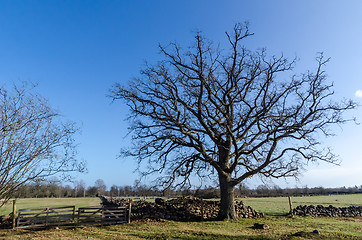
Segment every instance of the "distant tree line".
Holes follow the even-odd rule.
[[[260,185],[254,189],[250,189],[244,185],[240,185],[236,190],[236,195],[240,197],[246,196],[249,197],[262,197],[285,196],[301,196],[324,195],[330,195],[345,194],[349,194],[362,193],[362,185],[358,186],[350,187],[346,187],[326,188],[322,187],[323,186],[310,188],[306,186],[305,187],[285,188],[283,189],[276,185],[271,186],[265,185]]]
[[[64,185],[58,180],[56,178],[46,181],[36,181],[19,187],[13,197],[20,198],[45,198],[74,197],[94,197],[102,195],[117,197],[128,197],[132,196],[137,197],[149,197],[153,196],[164,197],[191,196],[207,199],[216,198],[220,198],[220,192],[218,188],[210,186],[196,189],[170,190],[171,189],[164,190],[140,184],[138,181],[133,186],[127,185],[120,186],[112,185],[109,189],[101,178],[95,181],[94,185],[87,187],[84,181],[77,181],[70,185]],[[260,185],[253,189],[249,188],[244,184],[239,184],[235,189],[235,197],[262,197],[285,196],[299,196],[320,195],[343,194],[349,194],[362,193],[362,186],[330,188],[318,187],[309,188],[308,186],[303,187],[287,188],[283,189],[276,185],[271,186],[267,185]]]

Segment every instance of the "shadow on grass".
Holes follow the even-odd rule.
[[[153,239],[157,240],[174,239],[178,239],[199,240],[203,239],[202,240],[206,239],[211,240],[229,240],[233,239],[238,240],[246,239],[251,240],[261,240],[259,239],[268,240],[272,240],[276,238],[270,238],[263,235],[252,236],[248,235],[235,235],[233,236],[221,234],[207,233],[203,232],[189,231],[188,231],[182,234],[180,233],[171,234],[173,233],[148,233],[130,234],[133,236],[138,237],[142,239]]]

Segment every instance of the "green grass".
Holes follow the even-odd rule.
[[[362,217],[347,218],[307,217],[289,217],[281,215],[288,213],[289,209],[288,197],[282,197],[280,198],[243,198],[244,203],[251,206],[261,212],[267,213],[266,217],[262,219],[243,219],[232,221],[187,222],[164,221],[160,222],[149,221],[126,224],[99,227],[89,226],[67,229],[62,228],[37,231],[25,230],[0,230],[0,239],[96,239],[169,239],[189,239],[193,240],[210,239],[318,239],[362,239]],[[302,205],[333,205],[339,207],[354,205],[362,205],[362,194],[354,195],[322,196],[310,197],[292,197],[293,206]],[[54,199],[22,199],[18,200],[19,208],[31,208],[63,206],[67,205],[86,206],[95,205],[99,204],[99,198],[59,199]],[[251,228],[256,223],[268,224],[271,229],[261,230]],[[321,235],[311,234],[315,229],[320,231]]]
[[[84,227],[69,229],[53,229],[40,231],[20,230],[0,230],[0,239],[103,239],[169,239],[189,239],[193,240],[210,239],[309,239],[362,239],[362,218],[303,218],[297,217],[293,218],[283,217],[267,217],[263,219],[241,219],[236,221],[204,222],[195,222],[189,223],[169,221],[161,222],[134,222],[127,224],[99,227]],[[271,227],[265,230],[253,229],[252,227],[256,222],[267,224]],[[318,235],[310,233],[316,229],[322,234]],[[302,237],[295,237],[292,235],[298,235]]]
[[[26,198],[24,199],[18,199],[16,202],[16,207],[18,210],[21,209],[34,209],[50,207],[54,207],[71,206],[75,205],[76,207],[77,208],[82,207],[95,206],[99,206],[100,204],[100,199],[98,198]],[[3,215],[8,215],[11,211],[12,213],[12,201],[9,201],[7,204],[0,208],[0,216]]]

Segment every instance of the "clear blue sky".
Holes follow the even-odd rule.
[[[329,0],[271,1],[264,0],[234,1],[195,0],[191,1],[148,1],[111,1],[101,0],[97,1],[57,0],[51,1],[23,0],[1,0],[0,5],[0,84],[24,81],[39,83],[37,91],[49,100],[53,107],[60,110],[67,118],[82,124],[82,134],[78,139],[79,145],[79,157],[88,161],[88,174],[77,176],[91,186],[97,178],[103,179],[109,188],[113,183],[118,185],[133,184],[138,175],[133,172],[135,165],[131,159],[124,160],[116,158],[120,148],[128,144],[128,140],[124,138],[127,132],[127,110],[119,101],[111,105],[111,100],[106,95],[114,82],[126,82],[133,76],[137,76],[144,60],[155,62],[159,57],[158,43],[165,44],[176,40],[186,47],[192,40],[192,31],[199,30],[215,42],[225,43],[225,31],[230,30],[236,22],[250,21],[251,30],[256,34],[245,43],[251,48],[265,47],[272,53],[301,58],[296,70],[314,69],[316,53],[322,51],[332,59],[327,68],[329,79],[335,83],[336,98],[350,98],[362,104],[362,97],[356,93],[362,86],[362,1],[333,1]],[[348,125],[342,129],[336,129],[337,137],[325,141],[339,154],[343,162],[340,167],[323,164],[309,166],[307,171],[297,184],[294,180],[275,182],[282,186],[347,186],[362,185],[362,126]],[[362,121],[361,108],[351,113]],[[248,182],[249,186],[257,186],[260,182],[253,180]]]

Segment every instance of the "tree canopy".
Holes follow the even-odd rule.
[[[296,62],[283,56],[268,56],[265,49],[251,51],[242,45],[243,39],[252,36],[247,24],[236,24],[231,34],[225,33],[229,43],[229,50],[220,50],[198,32],[195,36],[195,43],[185,51],[176,42],[167,47],[159,46],[164,60],[152,65],[146,65],[140,76],[125,86],[116,83],[112,90],[112,98],[124,100],[130,110],[131,130],[135,146],[124,154],[136,157],[140,164],[148,160],[149,166],[147,173],[160,173],[160,181],[167,186],[188,184],[190,175],[194,172],[201,177],[209,177],[214,171],[218,176],[221,194],[221,218],[234,218],[233,201],[233,188],[240,182],[257,174],[269,177],[281,177],[296,176],[307,162],[314,161],[337,162],[336,156],[327,148],[322,148],[319,138],[323,135],[328,136],[333,134],[333,125],[339,125],[349,121],[342,116],[345,111],[355,108],[356,104],[349,100],[333,101],[333,84],[328,83],[324,69],[329,60],[319,53],[316,59],[316,69],[302,74],[293,73]]]
[[[12,89],[8,89],[4,86],[0,87],[0,111],[1,115],[0,126],[0,198],[4,200],[3,204],[9,199],[17,188],[23,184],[32,181],[42,179],[49,176],[61,173],[65,176],[69,176],[68,173],[76,171],[84,171],[85,167],[83,162],[76,160],[76,145],[74,141],[74,136],[78,133],[78,129],[74,123],[62,121],[61,115],[51,108],[46,100],[34,92],[33,88],[27,84],[19,86],[14,85]]]

